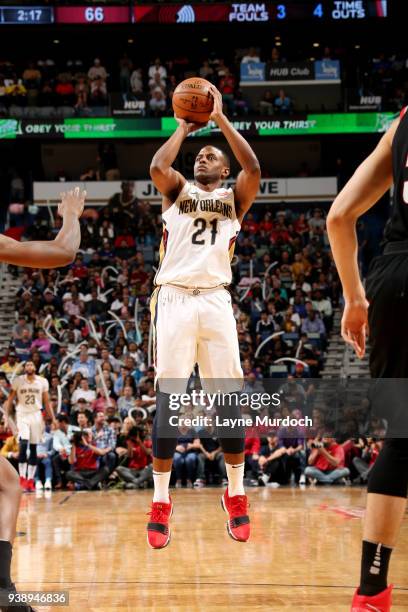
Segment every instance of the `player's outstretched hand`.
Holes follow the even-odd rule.
[[[365,355],[366,343],[366,336],[368,332],[368,311],[369,303],[365,298],[356,302],[346,303],[342,318],[341,329],[342,338],[353,347],[358,358],[362,359]]]
[[[71,191],[60,193],[61,201],[58,207],[58,211],[59,215],[63,216],[68,212],[72,212],[76,214],[79,218],[83,212],[86,195],[86,191],[77,187]]]
[[[212,96],[214,104],[213,105],[213,110],[211,114],[210,119],[216,122],[223,114],[223,104],[222,95],[218,89],[213,85],[208,89]]]
[[[181,128],[185,131],[186,135],[187,135],[203,127],[206,124],[200,123],[187,122],[186,120],[185,120],[174,115],[175,118]]]

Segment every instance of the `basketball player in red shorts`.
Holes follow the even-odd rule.
[[[81,236],[79,220],[83,210],[86,193],[78,188],[61,195],[61,201],[58,208],[58,212],[63,218],[62,228],[54,240],[50,241],[41,241],[19,242],[0,234],[0,261],[6,263],[20,266],[38,268],[54,268],[67,265],[72,262],[80,245]],[[15,588],[10,576],[12,553],[12,547],[16,532],[16,527],[21,495],[18,474],[5,457],[0,457],[0,595],[4,603],[8,594],[14,592]],[[29,605],[15,606],[10,606],[0,605],[2,612],[28,612],[33,609]]]
[[[408,378],[408,326],[407,322],[408,300],[408,167],[408,114],[404,108],[399,119],[394,122],[371,154],[360,166],[336,199],[328,215],[327,224],[331,247],[343,288],[345,305],[342,322],[342,337],[353,346],[358,357],[364,357],[367,331],[370,339],[370,372],[375,390],[383,389],[387,378],[394,379],[393,386],[399,388]],[[388,585],[388,567],[392,551],[395,546],[406,506],[408,485],[408,437],[403,427],[406,411],[406,399],[398,416],[398,405],[405,400],[389,388],[386,394],[372,398],[373,407],[386,408],[389,416],[387,438],[370,474],[363,536],[360,584],[353,598],[352,612],[374,611],[387,612],[391,609],[391,595],[392,585]],[[372,260],[364,288],[360,277],[357,257],[358,247],[356,232],[356,220],[374,205],[393,184],[394,188],[393,203],[390,217],[384,232],[385,244],[382,255]]]

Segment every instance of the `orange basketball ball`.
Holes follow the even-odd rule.
[[[200,123],[204,124],[208,122],[213,109],[213,98],[209,90],[211,83],[204,79],[195,77],[184,80],[178,85],[174,91],[172,101],[173,109],[176,116],[189,122]]]

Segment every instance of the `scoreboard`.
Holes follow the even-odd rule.
[[[388,5],[387,0],[310,0],[305,2],[285,1],[278,2],[252,3],[237,2],[206,4],[202,3],[190,4],[139,4],[131,2],[127,5],[115,6],[95,5],[39,6],[0,6],[0,25],[68,24],[97,24],[156,23],[170,24],[213,23],[255,23],[282,22],[292,20],[334,21],[339,22],[362,21],[367,19],[387,17]]]

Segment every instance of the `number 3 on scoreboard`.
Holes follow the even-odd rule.
[[[205,238],[199,239],[197,237],[204,233],[207,228],[207,221],[203,218],[197,218],[194,222],[194,226],[200,228],[192,234],[192,244],[203,245],[205,244]],[[217,232],[217,219],[214,219],[208,223],[212,227],[211,232],[211,245],[214,245],[215,243]]]

